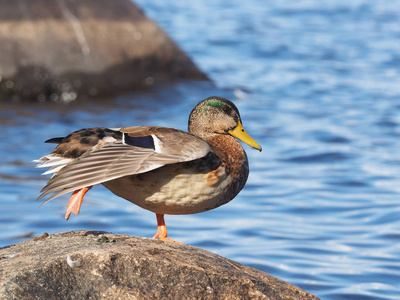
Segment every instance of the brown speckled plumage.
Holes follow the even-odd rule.
[[[112,137],[117,140],[121,140],[122,136],[122,132],[112,130],[107,128],[86,128],[74,132],[66,136],[61,142],[54,150],[52,153],[68,158],[72,158],[74,159],[79,157],[86,152],[91,151],[93,147],[97,145],[104,137]]]

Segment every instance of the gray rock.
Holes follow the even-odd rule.
[[[293,285],[265,273],[195,247],[150,239],[95,231],[76,231],[47,235],[0,249],[0,299],[7,299],[319,299],[314,296]]]
[[[52,1],[40,0],[0,0],[0,99],[20,100],[25,99],[44,101],[48,99],[67,102],[73,100],[78,96],[106,96],[148,87],[160,83],[180,78],[202,80],[208,80],[206,75],[199,70],[194,64],[156,24],[147,18],[137,6],[128,0],[56,0]]]

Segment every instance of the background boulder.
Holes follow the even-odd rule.
[[[53,1],[39,0],[0,0],[0,100],[9,99],[16,101],[23,99],[44,101],[48,100],[69,102],[80,96],[106,96],[148,87],[163,82],[180,78],[190,79],[207,80],[207,76],[198,69],[194,64],[156,24],[147,18],[135,4],[128,0],[57,0]]]

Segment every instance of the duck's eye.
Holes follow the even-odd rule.
[[[231,113],[232,109],[228,106],[224,106],[223,109],[224,113],[229,114]]]

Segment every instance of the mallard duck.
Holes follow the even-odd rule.
[[[45,142],[58,144],[53,152],[38,159],[38,167],[51,167],[44,174],[55,173],[44,188],[38,199],[51,195],[43,204],[61,195],[73,192],[67,206],[65,220],[69,219],[71,212],[78,215],[84,196],[93,185],[102,184],[115,194],[143,208],[156,213],[158,229],[154,237],[163,240],[174,241],[167,237],[167,230],[164,220],[164,214],[193,214],[213,209],[229,202],[239,193],[246,183],[249,172],[247,155],[237,139],[260,151],[261,147],[244,130],[238,109],[232,102],[224,98],[214,96],[205,99],[198,103],[190,113],[187,132],[173,128],[152,126],[137,126],[114,129],[110,128],[90,128],[78,130],[64,137],[50,139]]]

